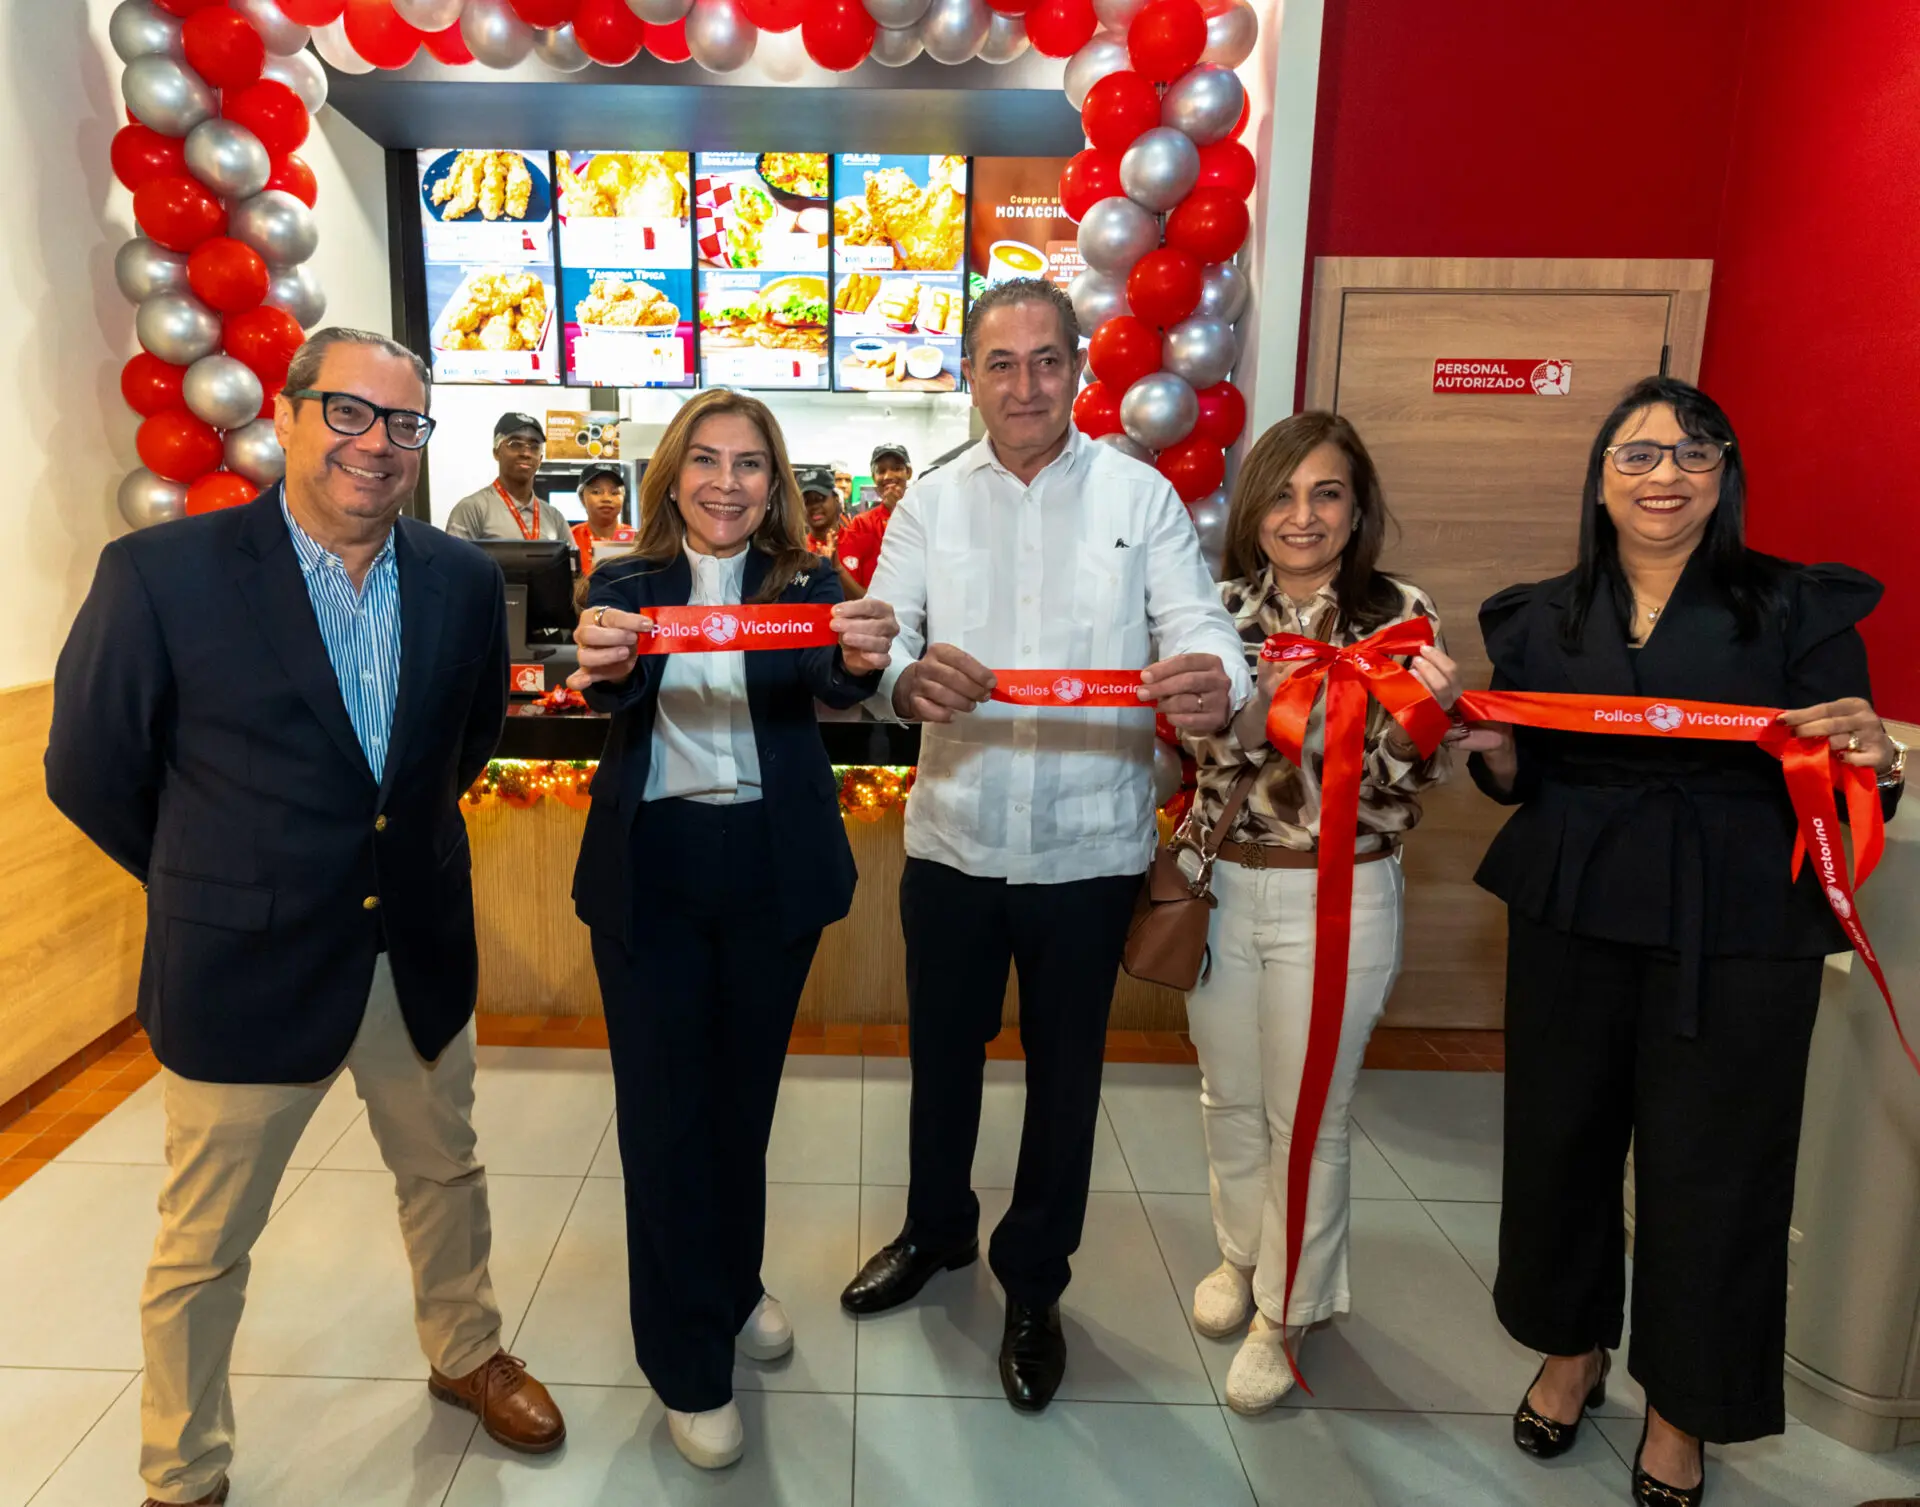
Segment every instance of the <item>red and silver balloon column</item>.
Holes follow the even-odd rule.
[[[110,41],[125,64],[122,89],[130,122],[112,140],[114,174],[132,193],[138,233],[115,256],[117,285],[137,307],[135,326],[141,349],[122,370],[122,395],[142,419],[136,443],[143,464],[124,479],[117,498],[122,516],[135,528],[242,502],[283,474],[284,458],[272,432],[272,402],[304,330],[322,318],[326,300],[308,264],[317,244],[314,176],[296,154],[327,91],[324,70],[305,49],[309,33],[274,0],[123,0],[109,19]]]
[[[1090,342],[1091,381],[1075,400],[1075,421],[1084,433],[1158,467],[1188,506],[1210,564],[1218,571],[1226,521],[1225,452],[1244,430],[1247,404],[1229,377],[1240,355],[1235,325],[1249,306],[1249,280],[1235,260],[1248,236],[1256,162],[1238,138],[1249,118],[1246,92],[1233,70],[1253,52],[1258,22],[1248,0],[1094,0],[1105,31],[1076,52],[1066,68],[1066,92],[1080,108],[1089,146],[1070,161],[1062,177],[1062,207],[1079,225],[1079,249],[1088,266],[1071,288],[1076,311]]]

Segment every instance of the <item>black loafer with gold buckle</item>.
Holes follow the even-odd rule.
[[[1606,1395],[1606,1383],[1611,1363],[1611,1353],[1603,1349],[1599,1376],[1584,1402],[1580,1417],[1565,1423],[1548,1418],[1531,1407],[1528,1400],[1544,1369],[1544,1362],[1525,1393],[1513,1419],[1513,1437],[1517,1448],[1539,1459],[1551,1459],[1566,1453],[1576,1442],[1580,1424],[1586,1412],[1603,1405]]]

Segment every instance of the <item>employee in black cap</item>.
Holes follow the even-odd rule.
[[[836,557],[846,596],[851,600],[863,597],[873,578],[892,511],[903,498],[913,474],[907,449],[899,444],[883,443],[872,451],[869,470],[878,493],[878,504],[853,519],[842,531],[836,544]]]
[[[509,411],[495,425],[493,449],[498,469],[497,479],[456,503],[445,528],[454,537],[472,540],[570,540],[567,522],[557,508],[535,496],[532,482],[544,456],[545,434],[539,422],[530,414]]]
[[[588,465],[582,472],[577,485],[578,495],[587,515],[586,521],[572,526],[572,537],[579,552],[580,572],[583,577],[593,570],[595,544],[630,544],[637,538],[635,528],[622,522],[626,493],[625,476],[621,466],[602,462]]]
[[[794,471],[802,496],[802,504],[808,528],[803,544],[816,556],[833,557],[837,540],[844,526],[842,501],[836,483],[836,473],[825,465],[795,465]]]

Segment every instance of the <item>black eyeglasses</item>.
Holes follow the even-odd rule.
[[[1719,467],[1733,446],[1732,442],[1687,439],[1673,446],[1646,441],[1632,441],[1608,447],[1604,452],[1616,471],[1623,475],[1634,476],[1647,474],[1658,468],[1663,454],[1671,453],[1680,470],[1692,473],[1708,473]]]
[[[436,420],[416,411],[382,407],[350,393],[304,389],[285,391],[290,399],[312,399],[321,402],[324,421],[333,432],[348,436],[357,436],[368,432],[377,421],[384,419],[388,438],[398,449],[417,450],[426,445],[435,427]]]

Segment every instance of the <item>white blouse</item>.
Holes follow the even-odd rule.
[[[747,697],[744,651],[678,653],[666,656],[653,730],[651,759],[643,798],[648,801],[679,797],[707,804],[742,803],[761,799],[761,774]],[[690,606],[740,605],[747,551],[724,559],[685,549],[694,576]]]

